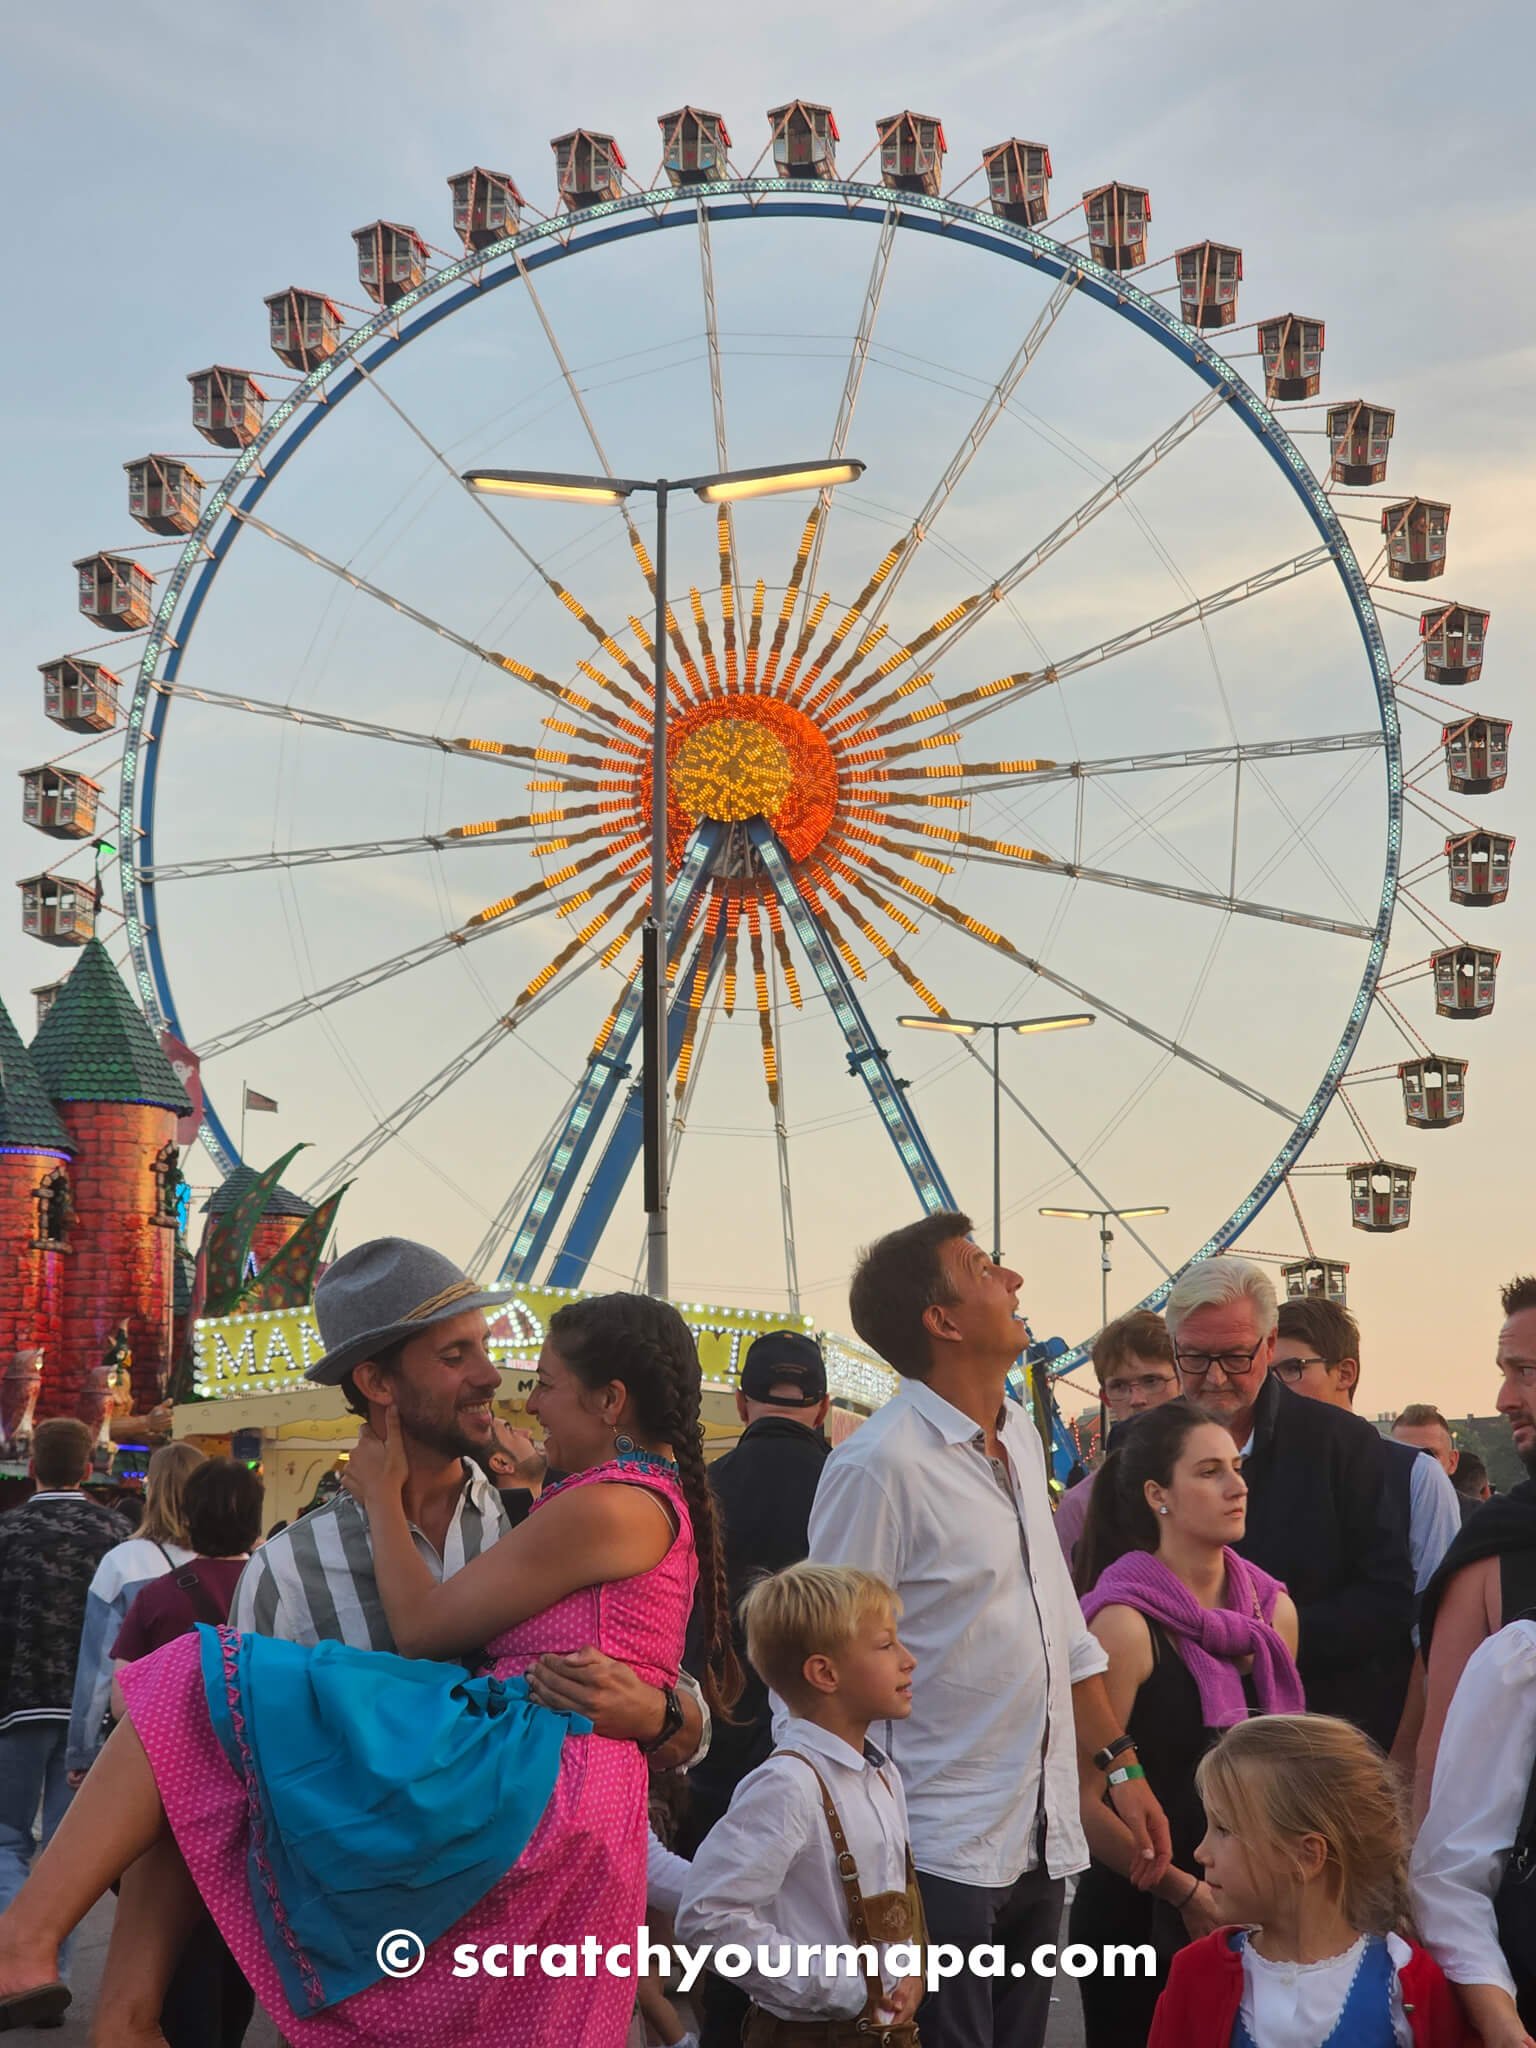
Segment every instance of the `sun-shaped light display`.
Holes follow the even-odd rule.
[[[794,773],[785,744],[761,722],[727,716],[708,722],[677,748],[675,761],[670,764],[670,788],[675,791],[677,804],[694,819],[739,822],[759,816],[773,820],[792,785]]]

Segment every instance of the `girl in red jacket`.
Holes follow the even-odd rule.
[[[1154,2016],[1148,2048],[1472,2048],[1476,2042],[1437,1963],[1398,1933],[1407,1918],[1407,1839],[1396,1788],[1388,1763],[1360,1731],[1336,1718],[1308,1715],[1260,1716],[1230,1728],[1197,1768],[1197,1784],[1206,1809],[1207,1833],[1195,1852],[1218,1907],[1233,1922],[1179,1952]]]

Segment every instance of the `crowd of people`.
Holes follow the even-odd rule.
[[[631,1294],[572,1301],[551,1318],[528,1408],[542,1441],[498,1423],[486,1317],[501,1301],[423,1245],[380,1239],[337,1260],[317,1287],[318,1383],[338,1387],[361,1425],[338,1492],[262,1540],[260,1479],[180,1443],[155,1453],[138,1531],[87,1497],[91,1433],[64,1419],[34,1432],[32,1497],[0,1523],[0,2028],[56,2025],[69,2001],[70,1935],[109,1886],[119,1888],[93,2036],[107,2048],[238,2048],[258,2000],[289,2043],[825,2048],[1042,2048],[1052,2001],[1077,1977],[1087,2048],[1536,2048],[1536,1477],[1499,1496],[1436,1408],[1405,1408],[1387,1437],[1356,1413],[1361,1333],[1341,1303],[1277,1299],[1263,1268],[1227,1255],[1188,1267],[1163,1304],[1110,1324],[1092,1351],[1109,1430],[1103,1462],[1055,1501],[1034,1419],[1011,1396],[1021,1278],[978,1247],[966,1216],[944,1212],[887,1235],[862,1253],[849,1290],[853,1328],[898,1374],[898,1392],[833,1450],[822,1353],[800,1332],[765,1333],[742,1361],[735,1448],[705,1465],[697,1349],[675,1308]],[[1497,1399],[1522,1462],[1536,1475],[1536,1278],[1504,1290]]]

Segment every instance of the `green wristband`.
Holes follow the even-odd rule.
[[[1138,1763],[1133,1763],[1111,1771],[1107,1775],[1107,1783],[1112,1787],[1122,1785],[1133,1780],[1144,1780],[1146,1776],[1144,1768]]]

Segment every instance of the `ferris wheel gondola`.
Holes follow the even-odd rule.
[[[945,125],[909,108],[876,121],[877,185],[839,175],[831,107],[795,99],[770,112],[771,176],[737,168],[722,115],[688,105],[660,117],[662,164],[649,187],[634,185],[615,137],[577,128],[553,141],[558,212],[539,220],[510,175],[476,168],[449,179],[460,256],[443,260],[417,229],[382,218],[354,232],[360,285],[378,309],[357,319],[330,293],[291,286],[266,299],[270,344],[295,380],[275,405],[253,371],[221,365],[192,374],[194,426],[231,461],[210,488],[186,457],[155,453],[128,464],[131,516],[177,551],[163,578],[120,551],[76,563],[82,612],[106,631],[144,636],[125,715],[115,678],[83,652],[46,664],[49,717],[122,750],[116,811],[122,922],[146,1014],[198,1048],[209,1083],[204,1142],[225,1171],[240,1162],[217,1102],[219,1060],[292,1027],[328,1028],[338,1007],[506,932],[561,921],[560,942],[479,1030],[411,1091],[383,1104],[364,1135],[331,1148],[316,1188],[334,1187],[389,1147],[536,1018],[557,1005],[569,1058],[545,1137],[485,1216],[476,1259],[512,1278],[580,1284],[610,1226],[636,1157],[637,1111],[626,1090],[639,1018],[634,948],[646,881],[646,751],[652,642],[603,559],[599,595],[481,504],[553,619],[536,660],[407,597],[382,570],[303,535],[266,502],[316,434],[373,392],[450,495],[461,470],[403,388],[407,350],[511,289],[602,472],[613,474],[586,389],[545,297],[570,269],[610,274],[627,317],[646,305],[632,248],[692,243],[714,457],[729,467],[719,295],[717,248],[748,244],[735,286],[785,279],[793,235],[873,238],[873,256],[830,414],[829,456],[848,454],[871,369],[938,380],[876,330],[901,242],[947,265],[1042,280],[1047,292],[954,439],[935,485],[861,507],[894,537],[865,557],[844,537],[832,595],[822,568],[837,523],[823,493],[783,557],[728,504],[715,513],[711,572],[667,613],[674,1076],[682,1131],[713,1028],[741,1016],[755,1039],[774,1142],[786,1292],[799,1296],[784,1053],[807,969],[921,1206],[950,1202],[943,1151],[884,1048],[876,973],[942,1018],[962,959],[1041,982],[1107,1020],[1164,1073],[1279,1120],[1255,1171],[1188,1256],[1233,1244],[1294,1172],[1327,1113],[1350,1106],[1368,1024],[1406,1036],[1421,1130],[1460,1119],[1467,1062],[1437,1061],[1398,1000],[1408,981],[1428,976],[1441,1017],[1487,1016],[1498,958],[1420,902],[1402,858],[1404,824],[1438,817],[1454,901],[1485,910],[1507,894],[1512,839],[1460,821],[1402,759],[1399,714],[1446,708],[1404,679],[1410,660],[1437,684],[1479,675],[1488,614],[1463,605],[1426,611],[1410,655],[1390,655],[1378,591],[1444,572],[1450,506],[1412,496],[1357,509],[1359,489],[1384,482],[1396,415],[1366,400],[1320,401],[1324,323],[1292,312],[1238,329],[1243,252],[1210,239],[1179,247],[1166,291],[1149,283],[1150,193],[1120,181],[1087,188],[1070,241],[1049,234],[1050,150],[1015,138],[982,151],[987,209],[944,194]],[[359,837],[182,856],[161,852],[169,742],[195,708],[428,757],[525,786],[490,815]],[[243,537],[430,637],[513,691],[537,727],[509,737],[292,701],[279,688],[197,672],[194,633]],[[1028,743],[1042,709],[1186,632],[1210,645],[1215,620],[1324,571],[1336,582],[1355,637],[1349,672],[1364,724],[1282,730],[1271,699],[1249,733],[1167,739],[1061,760]],[[182,993],[196,956],[172,899],[190,881],[321,869],[490,848],[504,859],[509,886],[474,912],[232,1017]],[[1107,581],[1088,630],[1042,651],[1016,596],[1101,536],[1220,421],[1236,422],[1312,530],[1304,545],[1123,624]],[[1195,1026],[1216,951],[1187,941],[1194,990],[1183,1016],[1118,985],[1113,945],[1058,949],[1067,902],[1156,904],[1353,948],[1360,960],[1305,1090],[1250,1075],[1241,1043],[1201,1045]],[[1199,386],[1179,415],[1089,469],[1092,487],[1041,532],[993,510],[982,565],[939,533],[996,432],[1025,418],[1020,390],[1073,308],[1090,305]],[[1324,815],[1275,793],[1280,764],[1379,763],[1383,784],[1368,904],[1261,893]],[[1230,787],[1230,846],[1214,861],[1173,842],[1161,798],[1094,850],[1086,809],[1128,787],[1212,790]],[[1452,793],[1494,790],[1507,772],[1509,722],[1476,716],[1440,728]],[[23,883],[26,929],[56,944],[80,943],[108,913],[57,872]],[[1407,1223],[1413,1168],[1383,1163],[1341,1167],[1357,1227],[1392,1231]],[[41,830],[87,815],[98,785],[82,770],[45,763],[28,786]],[[1015,1094],[1054,1171],[1105,1200],[1093,1131],[1067,1144]],[[1243,886],[1243,789],[1266,791],[1290,832]],[[1388,951],[1400,906],[1431,934],[1430,958],[1397,967]],[[617,544],[654,600],[656,569],[627,506]],[[1251,331],[1262,391],[1213,344]],[[1379,528],[1379,551],[1362,565],[1345,531],[1350,518]],[[1156,1270],[1155,1305],[1182,1264],[1140,1241]],[[1298,1285],[1344,1272],[1308,1248]],[[1321,476],[1297,448],[1304,431],[1328,444]],[[1076,823],[1022,833],[1060,802]],[[947,980],[918,956],[952,946]],[[1149,1093],[1138,1079],[1110,1133]],[[1021,908],[1050,887],[1051,915]]]

